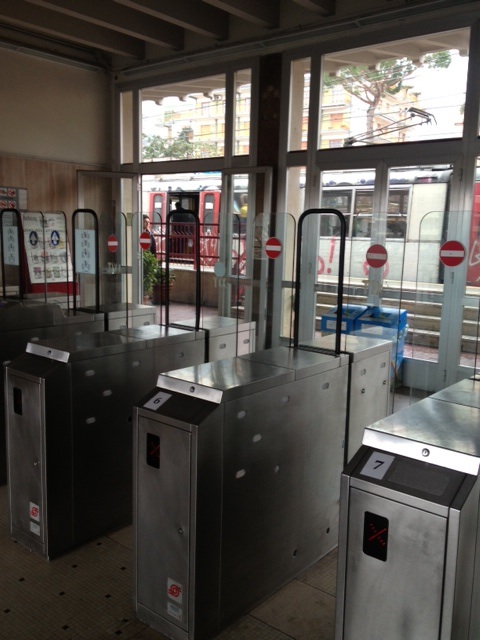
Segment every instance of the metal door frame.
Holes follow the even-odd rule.
[[[229,169],[222,169],[221,216],[231,215],[233,211],[233,177],[237,175],[248,175],[247,205],[249,210],[256,213],[256,204],[255,191],[257,177],[262,174],[265,178],[265,188],[263,202],[263,211],[257,213],[270,213],[272,198],[272,167],[237,167]],[[219,291],[219,311],[221,315],[230,316],[230,290],[231,286],[241,282],[246,291],[244,313],[244,320],[250,321],[255,311],[252,303],[253,265],[253,236],[255,215],[247,215],[245,239],[246,260],[245,277],[239,277],[227,272],[225,276],[225,287],[221,287]],[[220,218],[220,253],[219,258],[224,264],[228,264],[233,245],[231,225],[227,224]],[[258,312],[261,326],[265,312],[265,308],[259,308]],[[275,303],[279,310],[281,296],[277,295]],[[264,299],[265,291],[259,297]]]

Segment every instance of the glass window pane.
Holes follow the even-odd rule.
[[[132,91],[127,91],[120,94],[120,131],[121,153],[121,163],[133,163],[133,95]]]
[[[291,65],[290,94],[289,131],[289,151],[305,150],[307,147],[308,115],[310,92],[310,58],[301,59],[293,61]]]
[[[183,159],[223,157],[225,145],[225,75],[219,75],[166,85],[162,85],[142,90],[141,94],[142,144],[142,162]]]
[[[194,226],[194,220],[188,212],[192,211],[197,213],[200,226],[200,266],[213,266],[218,258],[219,217],[221,194],[221,174],[217,172],[193,172],[178,174],[151,174],[142,176],[142,213],[150,218],[151,224],[150,228],[156,240],[157,257],[163,261],[165,257],[165,242],[167,214],[175,211],[178,202],[187,215],[183,220],[171,217],[171,234],[177,238],[175,250],[170,256],[171,264],[191,264],[193,259],[190,241],[185,242],[178,236],[192,233]]]
[[[351,232],[353,237],[371,237],[371,220],[373,201],[373,191],[375,180],[375,169],[360,169],[359,170],[337,171],[326,171],[322,173],[321,207],[337,209],[344,214],[346,220],[347,238]],[[320,236],[331,236],[338,235],[340,226],[337,216],[322,216],[320,227]],[[368,190],[364,186],[368,184]],[[352,217],[354,221],[352,226]]]
[[[326,55],[323,60],[323,81],[321,101],[321,117],[320,148],[407,142],[462,137],[468,58],[468,28],[456,31],[405,40]]]
[[[251,69],[245,69],[235,73],[235,121],[234,130],[234,155],[248,155],[250,148],[250,130],[251,108]]]
[[[468,257],[465,294],[463,302],[464,306],[463,310],[462,337],[460,360],[459,364],[464,366],[475,367],[477,375],[480,367],[480,337],[478,331],[480,324],[480,160],[478,157],[473,193],[473,205],[470,218],[468,248]]]
[[[297,218],[304,210],[305,194],[305,167],[292,167],[287,170],[287,177],[286,206],[287,212]]]

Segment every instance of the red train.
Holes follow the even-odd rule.
[[[203,190],[184,190],[152,191],[147,193],[144,199],[144,213],[148,213],[155,238],[157,247],[157,255],[160,260],[165,260],[165,242],[167,214],[175,210],[178,202],[183,210],[198,212],[200,227],[200,262],[202,266],[213,267],[219,257],[219,220],[221,193],[220,189],[211,188]],[[175,221],[175,215],[170,221],[170,259],[172,263],[188,264],[194,262],[195,256],[194,252],[195,246],[194,237],[195,223],[188,221],[188,216],[180,222]],[[241,253],[245,253],[243,238],[241,244],[242,248]]]

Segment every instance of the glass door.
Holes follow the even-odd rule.
[[[136,174],[117,172],[82,171],[78,172],[78,205],[80,209],[92,209],[98,217],[98,234],[101,304],[138,303],[142,301],[141,262],[141,252],[138,239],[142,230],[139,210],[139,180]]]
[[[259,303],[260,298],[252,285],[259,277],[258,264],[255,260],[254,251],[255,220],[258,215],[271,212],[271,168],[225,170],[222,174],[222,191],[219,223],[220,227],[220,239],[219,258],[214,267],[219,295],[219,313],[224,316],[256,322],[257,326],[264,326],[264,316],[265,310]]]
[[[324,170],[322,174],[321,207],[334,207],[343,212],[347,220],[346,281],[348,296],[347,302],[375,308],[393,310],[398,322],[394,324],[396,357],[395,372],[397,385],[415,389],[416,395],[425,396],[473,373],[476,361],[479,303],[480,272],[478,219],[468,211],[454,211],[449,208],[456,200],[453,164],[429,164],[398,166],[382,161],[364,169]],[[332,293],[332,265],[335,253],[335,230],[326,228],[327,220],[320,229],[320,241],[317,306],[325,312]],[[384,261],[382,269],[370,260],[383,252]],[[370,247],[376,248],[375,256],[368,256]]]

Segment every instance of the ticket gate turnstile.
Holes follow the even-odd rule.
[[[156,307],[142,304],[127,303],[107,303],[99,305],[98,309],[104,318],[104,330],[109,331],[127,328],[134,328],[144,326],[153,325],[157,323],[156,316]],[[94,313],[95,307],[87,307],[82,310],[90,313]]]
[[[255,335],[256,325],[255,321],[238,320],[234,318],[219,316],[210,316],[199,319],[199,327],[205,332],[206,340],[206,356],[205,361],[212,361],[247,354],[255,351],[255,345],[256,339]],[[196,326],[196,319],[189,319],[176,323],[172,325],[192,329]]]
[[[218,634],[220,630],[304,570],[337,544],[339,480],[342,467],[348,369],[348,358],[282,347],[265,352],[225,359],[162,374],[153,390],[136,407],[134,514],[135,581],[134,604],[139,619],[175,640],[205,640]]]
[[[342,353],[348,354],[350,371],[349,380],[347,421],[346,438],[346,462],[350,460],[361,445],[364,428],[374,422],[387,416],[390,411],[390,378],[391,370],[390,366],[392,347],[392,341],[374,337],[367,337],[350,334],[343,334],[340,340],[340,348]],[[332,334],[320,337],[306,343],[308,347],[333,351],[335,344],[336,336]]]
[[[0,484],[5,484],[7,479],[6,456],[5,400],[4,396],[5,382],[5,365],[24,352],[28,343],[51,338],[102,331],[104,324],[103,314],[77,313],[62,309],[59,304],[27,299],[19,301],[5,299],[0,301],[0,362],[2,366],[2,384],[0,392]]]
[[[480,408],[428,398],[372,425],[365,430],[363,446],[342,473],[335,640],[368,640],[382,638],[397,640],[474,640],[480,635],[480,618],[477,604],[480,596],[479,521]]]
[[[189,363],[201,363],[204,359],[202,333],[157,326],[114,332],[93,333],[56,340],[27,344],[27,352],[12,361],[6,368],[6,400],[8,487],[11,536],[23,544],[49,559],[85,541],[132,522],[132,406],[156,380],[159,371]]]
[[[437,399],[443,401],[467,406],[480,408],[480,379],[477,377],[464,379],[446,388],[435,393],[430,396],[433,399]]]

